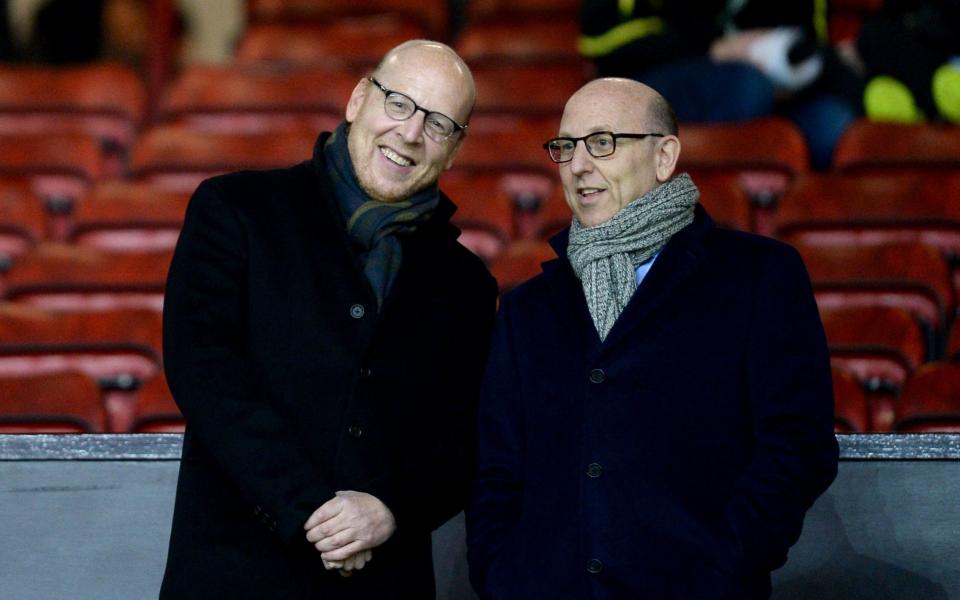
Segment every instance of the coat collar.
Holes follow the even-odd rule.
[[[418,230],[438,235],[443,235],[457,239],[460,234],[460,230],[450,223],[450,219],[456,211],[456,207],[442,191],[440,191],[438,204],[428,222],[419,227]],[[323,147],[333,132],[322,132],[315,143],[311,166],[318,180],[318,184],[323,191],[321,195],[326,204],[330,204],[336,210],[337,206],[330,203],[336,201],[332,194],[332,185],[326,171]]]
[[[555,307],[564,313],[564,322],[573,323],[586,348],[593,348],[597,355],[614,346],[637,327],[647,321],[698,268],[705,257],[704,237],[715,227],[715,223],[699,203],[695,208],[694,221],[671,238],[661,251],[657,259],[604,341],[600,340],[588,311],[581,283],[574,273],[566,254],[569,237],[569,227],[552,237],[549,242],[559,257],[542,265],[544,277],[554,292],[553,296]]]
[[[422,268],[422,263],[437,262],[436,249],[438,244],[455,242],[461,231],[449,222],[457,207],[441,191],[437,207],[428,221],[418,227],[415,232],[402,235],[403,251],[403,260],[394,285],[384,302],[384,310],[388,310],[392,298],[407,288],[422,286],[429,269]],[[372,289],[363,272],[363,266],[348,236],[344,219],[333,195],[332,184],[325,168],[324,153],[315,151],[312,160],[305,162],[312,173],[313,181],[312,195],[316,200],[315,205],[318,217],[331,224],[337,240],[334,245],[338,250],[339,256],[330,254],[329,240],[314,239],[314,251],[320,264],[333,260],[349,266],[354,290],[362,290],[368,302],[373,302],[375,297]],[[314,148],[322,148],[331,132],[321,132]]]

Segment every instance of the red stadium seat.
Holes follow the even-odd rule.
[[[864,119],[856,122],[846,131],[838,143],[833,160],[836,170],[846,173],[889,173],[920,172],[938,176],[950,172],[960,172],[960,128],[950,125],[928,124],[905,124],[869,121]]]
[[[452,219],[453,223],[463,231],[458,241],[488,262],[502,252],[511,239],[513,232],[513,200],[502,184],[502,177],[493,172],[479,173],[464,171],[446,172],[441,179],[441,189],[451,198],[458,208]]]
[[[356,73],[327,65],[322,66],[279,68],[267,66],[232,67],[194,66],[188,68],[170,84],[161,104],[161,116],[163,120],[185,122],[194,129],[234,133],[261,133],[287,129],[307,128],[316,131],[323,129],[332,130],[344,117],[345,107],[351,93],[361,76]]]
[[[200,181],[213,175],[243,169],[265,169],[289,167],[310,158],[318,131],[311,129],[295,129],[287,131],[252,133],[201,132],[183,125],[166,125],[153,128],[141,136],[135,148],[131,168],[134,178],[170,190],[192,192]]]
[[[931,363],[918,370],[908,381],[899,402],[895,429],[900,432],[960,432],[960,364],[948,363]]]
[[[0,177],[29,181],[36,193],[46,200],[55,198],[74,199],[84,193],[92,183],[104,176],[103,161],[97,140],[87,135],[46,133],[48,134],[0,134]]]
[[[79,203],[73,216],[69,239],[73,243],[84,246],[91,246],[112,251],[129,251],[172,250],[176,243],[190,196],[189,192],[165,190],[148,184],[112,181],[98,184]]]
[[[108,253],[92,248],[84,248],[61,244],[46,243],[39,245],[19,259],[8,273],[6,295],[7,299],[41,308],[56,310],[84,310],[93,311],[120,308],[146,308],[159,311],[162,307],[164,286],[172,252],[166,251],[139,253]]]
[[[565,17],[572,20],[578,19],[580,10],[580,0],[472,0],[466,4],[469,21],[475,21],[492,18],[522,17],[527,18],[534,16],[549,17]]]
[[[40,377],[12,377],[0,376],[0,433],[95,433],[104,431],[106,419],[97,382],[80,373],[63,372]]]
[[[553,179],[557,178],[557,167],[542,147],[543,143],[556,136],[559,123],[559,116],[526,117],[516,114],[505,114],[493,115],[475,114],[471,120],[467,134],[455,160],[455,168],[463,170],[493,170],[501,173],[526,174],[538,174]]]
[[[139,390],[135,413],[132,425],[132,431],[138,433],[182,433],[185,428],[185,421],[169,390],[166,380],[161,374],[149,381]]]
[[[876,389],[886,384],[900,388],[910,373],[926,362],[927,350],[925,337],[921,326],[908,311],[900,307],[886,306],[861,306],[845,308],[825,308],[820,311],[831,353],[831,362],[854,374],[868,387]]]
[[[133,68],[119,64],[100,63],[81,66],[0,66],[0,134],[82,134],[98,141],[104,160],[105,172],[112,176],[121,176],[125,169],[126,159],[145,111],[146,95],[143,84]]]
[[[954,304],[947,265],[936,249],[919,243],[893,243],[871,246],[821,246],[797,245],[810,274],[820,309],[860,306],[897,306],[905,309],[931,331],[931,344],[937,340],[945,323],[945,315],[952,313]],[[936,355],[935,343],[932,354]]]
[[[581,62],[552,61],[548,62],[498,63],[484,63],[471,66],[477,89],[476,111],[483,113],[493,113],[504,112],[521,115],[537,115],[551,117],[557,126],[566,103],[570,96],[589,80],[591,71]]]
[[[398,15],[412,21],[430,33],[429,38],[444,40],[447,36],[449,14],[447,0],[423,0],[413,3],[396,0],[367,0],[360,2],[353,0],[248,0],[248,13],[252,22],[283,22],[328,21],[350,16],[378,14]]]
[[[501,292],[506,292],[541,272],[541,263],[557,258],[556,254],[546,242],[530,240],[521,240],[512,244],[491,264],[490,271],[498,282]]]
[[[66,371],[81,372],[99,382],[103,389],[103,401],[108,412],[111,431],[126,431],[132,417],[134,390],[138,382],[156,377],[160,373],[161,351],[161,314],[153,310],[120,309],[96,312],[49,312],[9,303],[0,304],[0,376],[48,376]]]
[[[244,65],[260,64],[316,66],[341,64],[343,70],[354,72],[359,76],[372,69],[389,50],[407,40],[428,37],[421,25],[393,14],[378,14],[365,16],[343,17],[334,21],[314,23],[256,23],[248,28],[237,51],[237,62]]]
[[[742,231],[752,231],[753,227],[750,198],[740,185],[736,176],[700,173],[695,180],[700,193],[700,202],[719,226]]]
[[[565,17],[546,17],[537,16],[496,18],[469,23],[457,40],[455,47],[459,54],[472,66],[482,62],[537,62],[564,61],[575,64],[582,61],[576,44],[579,33],[578,20]]]
[[[946,358],[949,360],[960,360],[960,318],[952,322],[948,338]]]
[[[924,329],[906,309],[890,306],[861,306],[846,308],[825,308],[820,310],[829,346],[832,365],[852,374],[869,394],[872,410],[872,430],[885,432],[893,425],[896,399],[909,375],[923,364],[927,357],[928,344]]]
[[[23,254],[44,237],[47,224],[45,212],[41,201],[33,192],[29,183],[22,180],[4,181],[0,179],[0,278],[5,267],[9,267],[9,260]]]
[[[784,118],[771,117],[736,123],[712,124],[682,123],[680,128],[681,151],[677,171],[688,171],[695,180],[704,175],[724,174],[737,176],[741,186],[759,207],[769,207],[785,192],[791,180],[809,169],[808,151],[802,134],[794,124]],[[772,232],[768,210],[757,212],[755,229],[761,233],[768,234]]]
[[[798,178],[783,197],[777,209],[777,235],[796,242],[820,245],[843,244],[870,244],[900,241],[919,241],[939,247],[944,253],[960,253],[960,172],[952,176],[940,177],[926,177],[916,174],[868,174],[858,175],[828,174],[806,175]]]
[[[833,368],[832,373],[833,389],[835,404],[835,430],[839,433],[855,433],[871,431],[870,420],[870,411],[866,395],[856,378],[851,374],[846,372],[841,369]]]

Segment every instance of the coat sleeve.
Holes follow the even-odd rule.
[[[751,462],[737,482],[731,499],[726,508],[726,516],[739,543],[746,568],[771,571],[785,563],[788,548],[799,538],[805,513],[837,475],[838,447],[833,430],[833,399],[829,357],[824,333],[807,273],[795,249],[778,246],[777,251],[768,252],[765,265],[756,276],[752,322],[748,340],[749,363],[747,373],[754,446]]]
[[[425,453],[403,468],[371,482],[364,490],[382,501],[393,512],[397,525],[397,535],[402,536],[408,531],[433,531],[464,509],[476,466],[476,415],[480,384],[489,347],[496,306],[497,290],[495,280],[477,263],[477,281],[483,284],[471,292],[467,303],[470,308],[460,313],[456,345],[444,350],[456,358],[453,365],[444,372],[445,384],[431,408],[434,433],[426,443]]]
[[[509,300],[507,295],[502,304],[497,318],[491,350],[483,382],[478,417],[478,472],[471,491],[471,496],[466,513],[466,522],[469,570],[472,584],[482,597],[489,597],[496,586],[494,581],[500,558],[508,554],[507,549],[511,536],[520,515],[523,489],[524,440],[520,380],[515,351],[511,336]]]
[[[335,494],[318,476],[317,470],[279,412],[258,391],[258,386],[245,344],[247,336],[247,238],[236,208],[224,200],[225,195],[215,179],[201,183],[191,200],[168,276],[164,308],[164,354],[165,370],[172,394],[186,419],[190,441],[200,445],[221,472],[241,491],[240,501],[246,501],[286,543],[306,543],[302,525],[313,511]]]

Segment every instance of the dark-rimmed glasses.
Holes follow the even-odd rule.
[[[404,121],[410,118],[418,111],[424,112],[425,116],[423,123],[423,129],[425,134],[437,143],[443,143],[456,133],[467,129],[467,125],[460,125],[451,118],[441,113],[428,110],[418,105],[409,97],[404,94],[388,89],[373,77],[366,78],[385,94],[384,109],[389,118],[399,121]]]
[[[617,133],[606,131],[600,131],[579,138],[561,137],[553,138],[542,146],[547,150],[552,161],[556,163],[564,163],[572,160],[575,152],[576,144],[582,140],[589,154],[596,158],[600,158],[612,155],[616,149],[616,139],[621,138],[642,139],[648,137],[665,137],[663,133]]]

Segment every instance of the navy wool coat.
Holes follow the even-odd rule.
[[[541,274],[503,297],[481,397],[479,425],[479,470],[467,515],[470,579],[483,598],[622,599],[637,600],[767,598],[770,592],[769,572],[785,562],[788,549],[799,537],[805,512],[835,478],[839,450],[833,433],[832,387],[827,347],[808,277],[799,255],[790,247],[771,239],[717,228],[699,205],[693,222],[669,241],[602,344],[590,318],[580,283],[566,258],[567,230],[551,240],[560,259],[545,263]]]
[[[162,598],[418,599],[434,597],[430,532],[464,507],[474,466],[476,402],[495,313],[496,284],[479,260],[455,241],[459,232],[447,221],[455,208],[444,198],[430,222],[401,237],[404,261],[381,312],[345,231],[319,151],[314,159],[288,169],[230,174],[205,181],[192,198],[170,271],[165,304],[164,357],[170,388],[187,421]],[[374,551],[371,563],[348,579],[323,568],[319,553],[306,541],[302,523],[339,490],[359,490],[378,496],[393,512],[398,526],[393,537]]]

